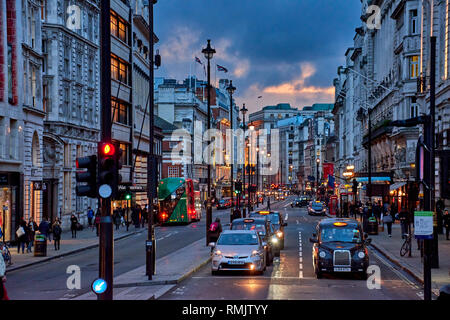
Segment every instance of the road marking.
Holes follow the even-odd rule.
[[[303,271],[302,254],[302,242],[301,231],[298,232],[299,242],[299,278],[303,278]]]
[[[288,213],[286,213],[285,217],[285,221],[288,221]]]
[[[296,224],[299,224],[299,220],[296,220]]]

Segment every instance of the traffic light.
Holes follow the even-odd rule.
[[[235,182],[235,188],[234,192],[237,194],[240,194],[242,191],[242,182]]]
[[[81,172],[76,171],[76,183],[84,183],[81,185],[76,185],[76,192],[77,196],[86,196],[92,198],[97,198],[97,156],[95,155],[85,157],[81,157],[76,159],[76,169],[88,169]]]
[[[107,198],[114,197],[117,192],[117,186],[116,181],[117,177],[116,162],[116,149],[115,145],[109,142],[100,142],[98,145],[98,177],[99,175],[98,190],[99,196],[103,198]]]
[[[125,200],[131,200],[131,193],[126,193],[125,196]]]
[[[356,180],[357,179],[353,179],[352,190],[352,192],[356,194],[357,192],[357,188],[358,184]]]

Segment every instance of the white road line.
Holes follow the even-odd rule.
[[[299,278],[303,278],[303,271],[299,271]]]
[[[289,217],[288,213],[286,213],[285,218],[285,219],[283,220],[288,221],[288,215]]]
[[[302,263],[303,261],[302,257],[299,257],[299,263]]]

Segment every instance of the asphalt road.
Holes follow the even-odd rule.
[[[6,285],[10,299],[15,300],[46,300],[69,299],[88,292],[91,284],[98,276],[99,249],[97,247],[26,268],[15,271],[8,272]],[[157,256],[159,258],[184,247],[200,239],[205,237],[205,214],[201,221],[187,225],[167,226],[157,227],[155,231]],[[147,231],[114,242],[114,275],[116,276],[132,270],[145,264],[145,241],[147,237]],[[68,290],[66,282],[70,274],[66,273],[67,267],[72,265],[80,266],[81,273],[81,289]],[[223,224],[229,223],[229,209],[217,211],[213,209],[213,219],[220,217]],[[129,228],[133,230],[134,226]]]
[[[229,273],[216,276],[211,275],[209,263],[159,299],[166,300],[199,300],[203,299],[222,300],[233,300],[254,299],[258,300],[271,299],[286,299],[303,300],[320,299],[343,300],[377,300],[394,299],[417,300],[422,298],[421,287],[401,271],[384,259],[373,249],[369,249],[370,259],[370,264],[380,267],[381,285],[379,289],[369,289],[366,280],[348,274],[332,275],[326,275],[321,279],[316,279],[313,268],[312,259],[312,245],[309,241],[317,223],[322,217],[308,216],[305,208],[291,208],[289,204],[293,197],[289,197],[286,201],[273,204],[272,209],[277,209],[282,212],[288,223],[286,229],[285,249],[281,253],[280,258],[275,258],[273,266],[267,268],[265,274],[260,276],[243,273]]]

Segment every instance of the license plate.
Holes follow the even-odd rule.
[[[351,268],[347,267],[349,268],[341,268],[343,267],[339,268],[335,267],[334,270],[334,272],[351,272]]]
[[[231,265],[243,265],[244,263],[244,261],[238,260],[230,260],[227,262]]]

